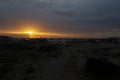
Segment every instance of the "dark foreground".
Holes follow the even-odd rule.
[[[56,43],[47,41],[46,39],[22,39],[18,40],[9,38],[5,38],[0,40],[0,80],[120,80],[120,43],[118,42],[105,42],[85,41],[80,41],[76,40],[72,41],[60,42]]]

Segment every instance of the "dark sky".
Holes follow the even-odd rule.
[[[0,30],[17,29],[18,29],[19,26],[15,25],[21,22],[27,22],[31,21],[36,23],[40,25],[36,28],[39,30],[40,30],[42,26],[43,31],[56,33],[60,33],[75,34],[80,35],[78,36],[79,38],[81,34],[87,37],[103,37],[116,36],[120,36],[120,0],[0,0]]]

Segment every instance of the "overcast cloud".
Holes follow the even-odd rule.
[[[15,20],[16,22],[22,20],[32,19],[38,22],[39,23],[47,23],[44,27],[48,29],[52,32],[70,33],[79,34],[83,33],[86,34],[90,33],[92,34],[103,33],[103,32],[107,34],[108,33],[112,34],[117,35],[119,36],[120,28],[120,1],[118,0],[0,0],[0,29],[3,29],[11,27]],[[11,25],[11,26],[8,26],[8,24]]]

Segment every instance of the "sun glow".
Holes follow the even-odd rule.
[[[35,38],[35,35],[38,33],[34,31],[29,30],[31,31],[25,31],[24,34],[27,34],[29,38]]]
[[[35,30],[35,29],[30,28],[28,29],[21,30],[15,31],[0,31],[0,34],[4,34],[7,35],[5,34],[14,35],[18,35],[19,37],[19,35],[24,37],[24,36],[28,38],[39,38],[40,37],[49,38],[53,37],[51,38],[56,37],[70,37],[75,36],[77,35],[74,35],[70,34],[72,35],[68,34],[56,33],[48,32],[44,32]]]
[[[26,31],[26,34],[31,35],[36,34],[32,31],[28,31],[27,33]]]

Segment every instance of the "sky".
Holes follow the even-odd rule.
[[[23,31],[29,29],[34,29],[38,32],[54,34],[61,34],[61,38],[63,35],[67,35],[63,37],[108,37],[120,36],[120,0],[0,0],[0,32],[2,33],[6,33],[10,31],[18,32]],[[17,35],[18,37],[20,36],[18,35]]]

